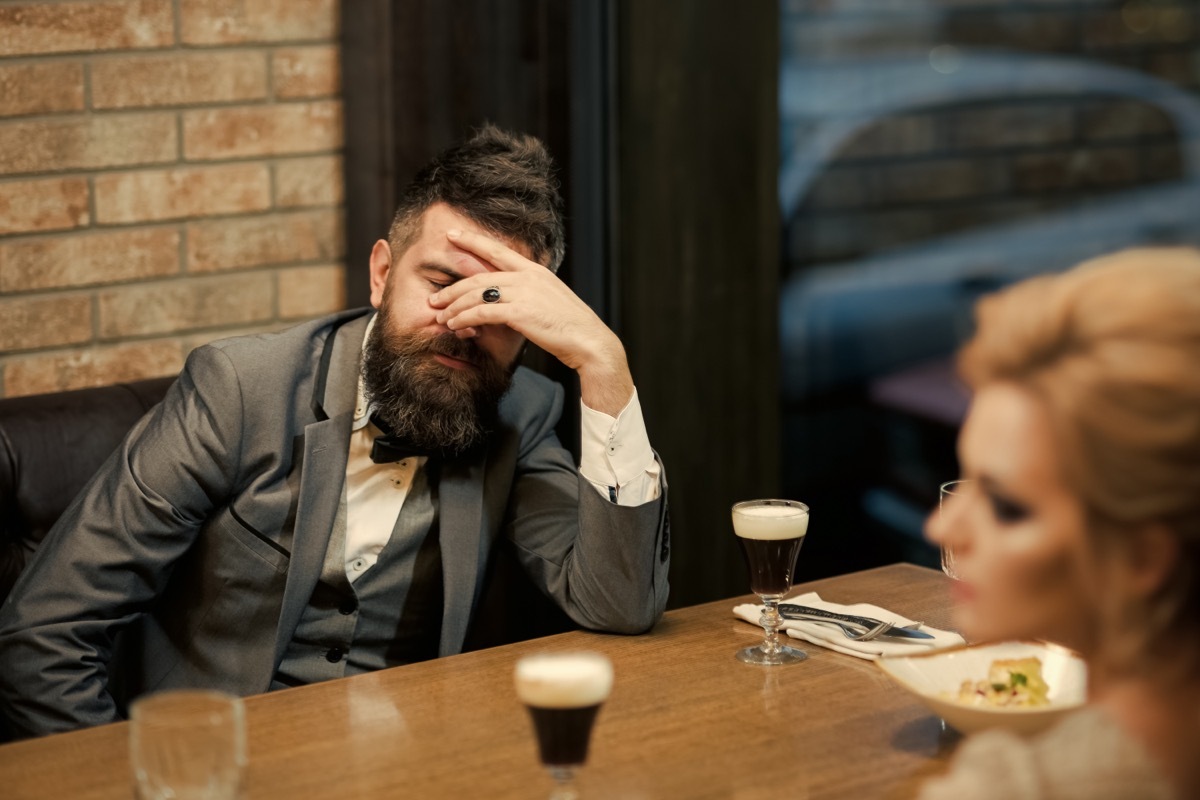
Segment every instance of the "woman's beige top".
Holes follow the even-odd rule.
[[[927,782],[919,796],[920,800],[1001,799],[1056,800],[1169,800],[1173,795],[1169,785],[1138,743],[1133,740],[1102,710],[1090,707],[1069,716],[1052,729],[1031,739],[1023,739],[1011,733],[994,731],[971,737],[961,746],[946,775]]]

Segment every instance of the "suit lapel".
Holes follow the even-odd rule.
[[[363,335],[371,314],[344,323],[318,358],[318,365],[324,365],[324,391],[313,402],[318,421],[306,426],[302,448],[301,478],[292,552],[275,645],[275,664],[279,663],[318,579],[342,497]],[[441,464],[439,480],[439,534],[443,557],[444,596],[440,656],[461,652],[479,589],[480,565],[486,562],[489,546],[483,515],[483,488],[487,454]]]
[[[300,486],[291,556],[275,645],[275,664],[279,662],[313,590],[320,573],[343,492],[351,426],[356,398],[362,340],[370,314],[348,321],[335,331],[318,357],[317,396],[313,398],[317,421],[306,426],[299,454]]]
[[[479,566],[486,561],[489,546],[482,517],[485,456],[442,464],[439,480],[439,534],[442,553],[444,593],[442,631],[439,652],[440,657],[461,652],[478,591]]]

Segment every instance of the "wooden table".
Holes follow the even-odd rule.
[[[535,651],[596,650],[608,654],[615,665],[615,688],[599,719],[589,761],[579,781],[584,798],[874,798],[911,796],[924,778],[941,770],[957,736],[944,732],[939,720],[885,677],[872,663],[805,644],[809,659],[794,666],[767,668],[741,664],[732,654],[762,635],[729,611],[742,597],[669,612],[650,634],[632,637],[576,632],[246,699],[250,756],[244,798],[542,798],[552,784],[538,764],[530,724],[512,686],[513,665],[518,656]],[[0,795],[9,800],[52,798],[131,798],[126,722],[0,747]],[[943,575],[912,565],[895,565],[798,586],[836,602],[873,602],[939,627],[949,626]]]

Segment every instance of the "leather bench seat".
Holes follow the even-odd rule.
[[[0,399],[0,602],[7,597],[28,559],[61,514],[142,415],[161,400],[174,380],[174,376],[65,392]]]

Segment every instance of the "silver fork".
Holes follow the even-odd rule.
[[[792,612],[786,618],[830,624],[838,626],[847,638],[856,641],[868,641],[885,634],[894,627],[891,622],[881,621],[873,626],[860,625],[852,622],[844,622],[822,617],[806,615],[800,613]]]
[[[841,623],[833,623],[840,627],[847,638],[857,641],[868,641],[877,637],[884,635],[894,627],[892,623],[882,621],[877,625],[872,627],[861,632],[852,632],[848,625]]]

